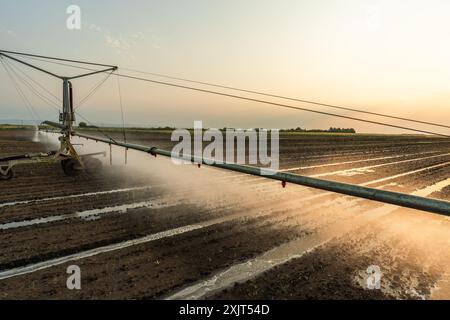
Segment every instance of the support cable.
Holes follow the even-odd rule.
[[[90,127],[95,129],[100,133],[107,138],[112,142],[116,143],[116,140],[111,137],[111,136],[107,134],[97,126],[91,122],[85,117],[83,116],[78,112],[74,111],[74,113],[85,121],[87,122],[87,123]]]
[[[112,73],[112,71],[108,73],[104,79],[103,79],[92,88],[85,97],[80,100],[75,107],[74,110],[77,110],[85,104],[98,90],[104,83],[108,80]]]
[[[355,117],[348,116],[321,111],[285,104],[264,100],[251,98],[227,93],[209,90],[166,82],[133,76],[126,74],[121,74],[117,73],[117,75],[121,77],[162,85],[211,94],[233,98],[243,100],[280,107],[324,115],[362,122],[388,127],[410,131],[425,134],[429,134],[442,137],[449,138],[450,135],[424,130],[417,129],[378,121],[374,121]],[[280,98],[285,98],[294,100],[305,103],[311,103],[312,101],[291,98],[280,96],[265,94],[264,95]],[[60,64],[82,69],[93,70],[88,68],[81,67],[70,65],[66,63],[62,63],[51,61],[47,62]],[[443,127],[450,127],[448,126],[429,122],[425,124],[435,125]],[[402,118],[402,120],[424,123],[417,120]],[[225,88],[233,90],[235,89],[245,91],[245,90],[231,87],[221,86]],[[264,94],[261,92],[246,90],[248,93]],[[338,107],[340,106],[322,104],[313,102],[316,104],[332,107]],[[381,115],[391,117],[396,117],[382,114],[378,114]],[[69,61],[65,59],[57,59],[63,61]],[[362,110],[352,109],[356,111],[360,111]],[[35,58],[35,56],[31,56],[30,58]]]
[[[176,77],[155,73],[140,71],[132,69],[122,68],[121,69],[133,72],[147,74],[160,77],[210,86],[237,91],[260,95],[277,98],[294,101],[321,106],[368,114],[405,121],[429,125],[446,128],[450,128],[450,126],[433,122],[429,122],[384,114],[366,111],[359,109],[317,102],[313,101],[294,98],[278,95],[228,86],[199,81],[183,78]],[[332,114],[327,112],[322,112],[315,110],[308,110],[304,108],[300,108],[300,110],[310,112],[318,113],[333,116],[343,117],[355,121],[361,121],[379,125],[387,126],[405,130],[412,131],[446,137],[450,137],[449,135],[442,134],[438,133],[400,126],[392,125],[380,122]],[[212,91],[189,87],[180,85],[172,84],[154,80],[136,77],[128,75],[118,75],[120,76],[138,80],[153,82],[155,83],[169,85],[187,89],[216,94],[224,95],[235,98],[239,98],[238,96],[232,95],[228,95],[224,93],[217,93]],[[47,61],[47,62],[85,70],[94,71],[94,69],[76,66],[64,63],[59,63],[52,61]],[[259,100],[255,102],[266,103]]]
[[[238,88],[234,87],[195,80],[156,73],[148,72],[141,71],[133,69],[121,68],[123,70],[137,73],[146,74],[163,78],[187,82],[225,89],[241,92],[254,94],[264,96],[299,102],[309,104],[320,106],[349,111],[382,117],[405,121],[434,126],[446,128],[450,128],[450,126],[442,124],[431,122],[424,121],[408,118],[379,113],[367,111],[361,109],[345,107],[345,106],[323,103],[315,101],[296,98],[273,94],[264,92]]]
[[[324,115],[346,119],[356,121],[368,123],[388,127],[410,131],[420,133],[430,134],[447,138],[450,138],[450,135],[444,134],[397,125],[376,121],[369,120],[365,119],[342,115],[321,111],[314,110],[306,108],[285,104],[273,102],[267,100],[263,100],[257,99],[221,92],[203,89],[181,85],[149,79],[123,74],[117,74],[122,77],[156,84],[173,87],[194,91],[198,92],[207,93],[214,95],[227,97],[275,106],[283,108],[290,109]]]
[[[123,136],[124,142],[127,143],[127,140],[125,126],[125,121],[123,104],[122,89],[121,91],[120,77],[118,76],[115,78],[117,79],[117,83],[119,99],[121,115],[122,124]],[[127,164],[128,160],[128,148],[125,148],[125,165]]]
[[[19,96],[23,101],[26,108],[37,125],[39,124],[39,116],[26,96],[16,81],[8,68],[9,66],[6,61],[4,61],[1,57],[0,61],[11,81],[17,92]]]
[[[12,71],[19,80],[33,93],[39,98],[46,103],[48,103],[50,107],[54,107],[53,108],[58,110],[59,112],[59,107],[60,105],[51,100],[38,91],[36,88],[25,79],[17,73],[14,69],[14,68],[18,69],[16,67],[10,64],[9,64]]]
[[[57,101],[58,105],[61,104],[62,104],[62,99],[53,93],[42,85],[37,81],[35,80],[20,68],[18,66],[14,66],[14,64],[10,64],[24,76],[26,77],[36,85],[38,86]]]

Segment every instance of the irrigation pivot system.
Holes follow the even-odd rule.
[[[60,115],[59,123],[46,121],[42,123],[60,130],[60,150],[44,154],[31,154],[0,159],[0,176],[4,179],[10,179],[13,175],[12,167],[24,163],[55,162],[60,161],[64,171],[67,175],[76,175],[78,172],[99,166],[102,162],[92,157],[103,153],[97,153],[85,155],[78,155],[71,142],[71,137],[75,136],[142,152],[155,156],[170,157],[242,173],[280,181],[284,186],[287,182],[304,186],[401,206],[450,216],[450,202],[355,185],[330,181],[288,173],[282,172],[273,172],[269,175],[266,169],[231,163],[219,162],[192,156],[182,156],[156,147],[140,145],[117,141],[109,137],[105,139],[76,132],[73,128],[75,117],[73,102],[73,88],[71,80],[102,73],[115,72],[119,67],[109,65],[28,54],[0,50],[0,60],[3,58],[10,59],[51,76],[58,78],[62,81],[63,89],[62,111]],[[320,113],[324,115],[339,117],[382,125],[449,138],[448,135],[430,132],[417,129],[370,121],[365,119],[349,117],[328,113],[277,103],[219,92],[131,76],[126,74],[116,74],[121,77],[184,89],[193,90],[205,93],[226,96],[232,98],[247,100],[262,104],[269,104],[284,108],[297,109],[301,111]],[[90,72],[71,77],[64,77],[16,58],[10,55],[19,55],[33,58],[55,60],[60,62],[82,64],[90,66],[81,68]],[[92,69],[93,66],[102,67],[101,71]]]
[[[287,182],[300,185],[362,198],[373,200],[405,207],[442,214],[450,216],[450,202],[431,199],[394,192],[360,186],[356,185],[324,180],[305,176],[282,172],[273,172],[269,174],[268,170],[250,166],[214,161],[210,159],[200,158],[193,156],[184,156],[154,147],[149,147],[141,145],[125,143],[94,137],[79,133],[73,133],[78,137],[114,145],[147,153],[154,156],[161,156],[175,158],[185,161],[189,161],[193,163],[202,164],[214,167],[251,175],[258,176],[280,181],[283,183]]]
[[[11,56],[11,54],[56,60],[64,60],[56,58],[13,52],[0,50],[0,58],[6,58],[53,77],[61,80],[63,92],[62,109],[59,118],[60,123],[56,123],[51,121],[44,121],[43,124],[60,129],[61,134],[59,138],[60,144],[59,150],[47,153],[28,154],[4,158],[0,158],[0,177],[5,180],[11,179],[14,175],[13,167],[17,165],[24,164],[45,162],[50,163],[60,161],[65,174],[70,176],[74,175],[82,169],[93,170],[97,169],[102,163],[93,157],[104,153],[98,153],[79,155],[76,151],[71,142],[71,136],[73,133],[73,125],[75,121],[75,117],[73,101],[73,91],[72,80],[107,72],[112,72],[118,69],[117,66],[113,66],[80,61],[65,60],[82,64],[94,66],[101,66],[103,70],[93,71],[69,77],[59,75],[17,58]]]

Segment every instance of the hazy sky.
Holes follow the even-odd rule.
[[[312,1],[290,0],[275,1],[255,0],[166,0],[160,1],[146,0],[84,1],[40,0],[12,1],[0,0],[0,47],[7,50],[102,62],[123,67],[190,78],[306,99],[361,108],[365,110],[446,123],[450,117],[450,0],[316,0]],[[381,127],[213,96],[122,79],[121,84],[127,124],[192,126],[194,120],[203,120],[207,127],[291,127],[326,128],[332,126],[354,127],[365,132],[398,132]],[[116,78],[110,78],[104,87],[78,111],[96,123],[120,123],[120,113]],[[0,68],[0,119],[15,118],[31,119],[4,71]],[[81,30],[66,29],[66,9],[71,3],[81,7]],[[103,76],[74,81],[76,101],[81,99]],[[58,81],[31,71],[31,76],[59,95],[60,89]],[[30,98],[41,118],[55,117],[55,111],[36,98]],[[40,65],[62,72],[74,71],[40,63]],[[312,107],[320,110],[334,112],[326,108]],[[424,129],[434,129],[426,126],[412,125]]]

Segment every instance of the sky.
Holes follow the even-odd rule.
[[[160,0],[100,0],[92,1],[38,0],[16,1],[0,0],[0,49],[119,65],[121,73],[151,77],[126,70],[131,69],[164,74],[321,102],[446,124],[450,116],[450,18],[450,2],[445,0],[309,0],[226,0]],[[325,128],[332,127],[354,127],[360,132],[395,133],[403,131],[367,124],[188,91],[111,76],[99,90],[77,111],[92,122],[110,124],[121,123],[119,87],[121,91],[126,123],[131,125],[192,127],[195,120],[202,120],[205,127]],[[0,68],[0,119],[31,119],[30,115],[3,68]],[[73,81],[76,102],[80,101],[104,75]],[[61,83],[50,77],[19,67],[55,95],[61,95]],[[56,119],[57,111],[28,92],[30,101],[39,117]],[[71,4],[81,8],[81,29],[69,30],[65,24],[69,16],[66,11]],[[302,107],[383,121],[385,119],[292,102],[288,103]],[[391,123],[447,133],[449,130],[391,120],[386,120]],[[39,65],[64,74],[74,73],[74,69],[33,61]],[[268,99],[277,102],[287,101]]]

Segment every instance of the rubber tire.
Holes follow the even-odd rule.
[[[65,175],[71,177],[75,177],[79,175],[80,174],[82,170],[78,170],[80,169],[76,168],[80,166],[79,162],[75,159],[67,159],[61,161],[62,168],[64,172]]]
[[[101,169],[103,165],[101,161],[101,160],[92,157],[88,157],[82,160],[85,167],[86,172],[89,174],[94,174],[98,173]]]

